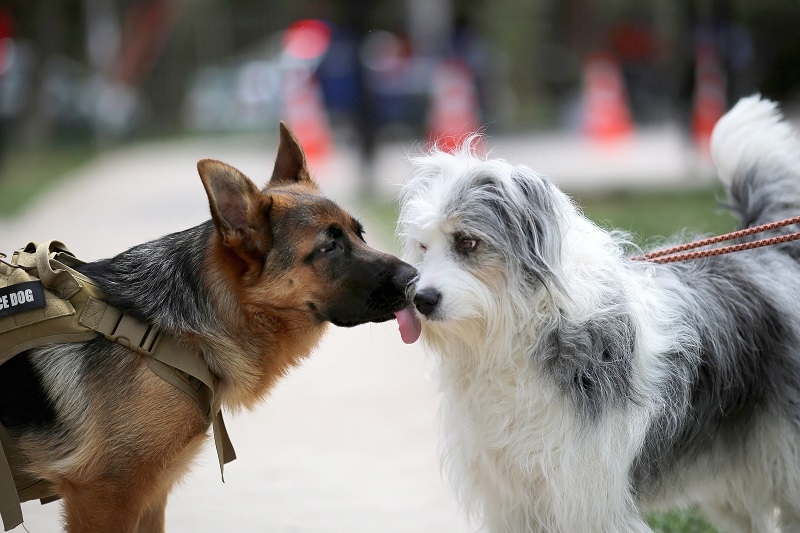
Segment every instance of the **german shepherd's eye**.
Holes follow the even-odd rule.
[[[321,253],[328,253],[332,251],[337,248],[337,239],[339,239],[343,236],[343,232],[341,228],[337,225],[331,225],[325,232],[326,236],[331,240],[318,250]]]

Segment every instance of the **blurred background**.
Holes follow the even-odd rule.
[[[255,133],[274,135],[278,119],[288,120],[313,158],[326,156],[340,144],[358,151],[363,191],[373,192],[375,152],[386,142],[416,143],[451,138],[478,127],[491,136],[559,131],[605,141],[647,129],[661,128],[701,148],[716,119],[741,96],[757,91],[791,106],[800,88],[800,4],[793,0],[390,0],[359,2],[352,0],[2,0],[0,10],[0,164],[7,179],[9,159],[26,151],[69,147],[79,155],[138,139],[192,134]]]
[[[398,189],[410,172],[407,156],[435,141],[447,149],[473,129],[485,132],[483,146],[493,154],[548,174],[600,224],[622,227],[643,241],[689,228],[706,234],[729,230],[736,223],[714,206],[721,197],[708,156],[708,140],[715,121],[741,97],[757,91],[778,101],[792,123],[800,114],[800,2],[794,0],[131,0],[0,0],[0,251],[10,251],[30,240],[60,238],[84,259],[95,259],[208,218],[207,204],[193,167],[200,157],[222,158],[261,183],[271,174],[279,120],[285,120],[301,140],[321,188],[366,222],[371,244],[391,249]],[[230,423],[242,459],[226,469],[227,486],[219,484],[210,450],[193,480],[175,494],[168,519],[172,531],[469,531],[438,472],[434,423],[437,399],[420,349],[401,346],[393,327],[372,326],[333,332],[314,357],[280,384],[263,407]],[[652,526],[661,533],[713,532],[694,512],[651,515]],[[25,504],[26,519],[31,531],[53,531],[59,507]]]

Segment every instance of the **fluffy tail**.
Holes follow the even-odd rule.
[[[741,218],[743,227],[752,226],[800,215],[800,142],[791,126],[785,122],[775,103],[755,95],[740,100],[715,126],[711,139],[711,152],[720,178],[728,189],[730,206]]]

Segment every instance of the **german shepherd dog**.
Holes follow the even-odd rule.
[[[319,342],[328,322],[342,327],[389,320],[409,305],[407,290],[417,271],[399,259],[366,246],[360,222],[322,194],[309,172],[301,145],[283,123],[273,175],[263,191],[238,170],[219,161],[202,159],[197,166],[210,203],[210,222],[136,246],[112,258],[86,264],[78,270],[100,285],[112,306],[166,332],[197,350],[217,379],[214,408],[252,408],[291,367],[300,363]],[[0,366],[0,420],[30,465],[31,473],[52,483],[64,502],[65,527],[70,532],[163,532],[166,501],[172,486],[184,475],[206,439],[208,419],[189,396],[151,371],[143,357],[101,336],[89,342],[51,345],[22,353]]]

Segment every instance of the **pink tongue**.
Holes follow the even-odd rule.
[[[403,343],[412,344],[417,341],[421,333],[421,324],[417,316],[413,307],[409,307],[396,312],[395,313]]]

